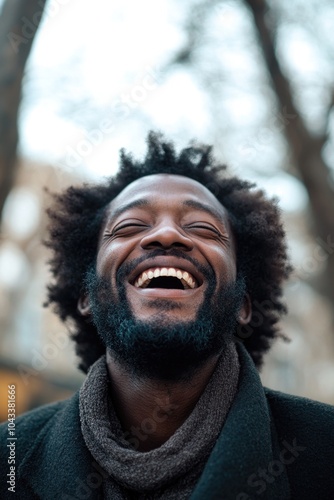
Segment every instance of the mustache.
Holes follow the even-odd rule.
[[[179,259],[183,259],[189,262],[201,272],[204,277],[208,282],[212,282],[216,283],[216,277],[213,268],[209,265],[206,266],[202,264],[196,259],[175,248],[168,250],[158,248],[149,253],[148,253],[129,262],[122,264],[117,271],[116,276],[116,281],[117,285],[122,285],[126,277],[139,265],[143,262],[149,259],[154,259],[155,257],[159,257],[163,256],[165,257],[169,256],[175,257]]]

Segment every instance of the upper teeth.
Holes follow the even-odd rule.
[[[144,288],[148,286],[150,282],[153,278],[157,278],[161,276],[168,276],[175,277],[181,280],[185,288],[192,288],[192,289],[196,287],[196,282],[194,278],[187,272],[177,268],[169,267],[160,267],[156,268],[151,268],[146,270],[139,275],[134,284],[134,286]]]

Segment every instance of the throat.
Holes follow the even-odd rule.
[[[112,381],[110,395],[118,418],[130,444],[134,445],[137,451],[146,452],[159,447],[171,437],[190,415],[207,384],[215,368],[218,358],[211,358],[194,376],[191,380],[169,383],[160,382],[145,378],[143,379],[136,377],[115,359],[110,351],[107,351],[107,364],[110,377]],[[152,421],[152,428],[146,431],[142,426],[143,421]]]

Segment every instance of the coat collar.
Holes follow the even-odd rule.
[[[263,387],[256,369],[246,350],[240,344],[239,351],[241,368],[238,392],[229,413],[222,432],[212,452],[201,477],[190,500],[217,499],[246,500],[258,495],[262,487],[266,499],[289,499],[289,487],[285,467],[278,459],[280,451]],[[36,439],[35,443],[22,462],[17,475],[30,487],[38,497],[52,499],[95,499],[102,498],[102,482],[106,474],[93,459],[84,442],[80,426],[78,392],[57,413],[45,426]],[[271,466],[273,471],[269,481],[263,478],[263,470],[267,471]]]
[[[253,362],[245,348],[241,343],[238,347],[241,368],[238,391],[229,413],[222,432],[212,452],[195,490],[190,500],[213,499],[249,500],[258,496],[270,500],[280,499],[285,500],[290,498],[290,490],[285,466],[279,459],[281,450],[279,446],[277,435],[273,420],[261,381]]]
[[[22,462],[18,472],[18,478],[26,482],[38,497],[42,499],[47,498],[51,500],[62,499],[95,499],[99,498],[103,478],[106,474],[94,460],[87,448],[82,437],[79,414],[79,393],[76,393],[71,399],[67,401],[62,408],[45,426],[38,436],[33,446]]]

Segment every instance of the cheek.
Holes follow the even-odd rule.
[[[218,281],[226,283],[234,282],[236,278],[237,271],[236,266],[236,261],[234,255],[231,250],[217,248],[212,253],[211,258],[216,274],[218,278]]]
[[[98,275],[105,277],[114,277],[117,270],[124,261],[128,258],[132,251],[134,245],[129,243],[125,243],[120,241],[115,241],[113,242],[106,242],[104,246],[103,244],[100,248],[97,255],[97,271]]]
[[[97,257],[97,275],[104,277],[110,276],[113,272],[114,268],[121,257],[121,250],[120,245],[110,244],[104,247],[102,246],[99,251]]]

